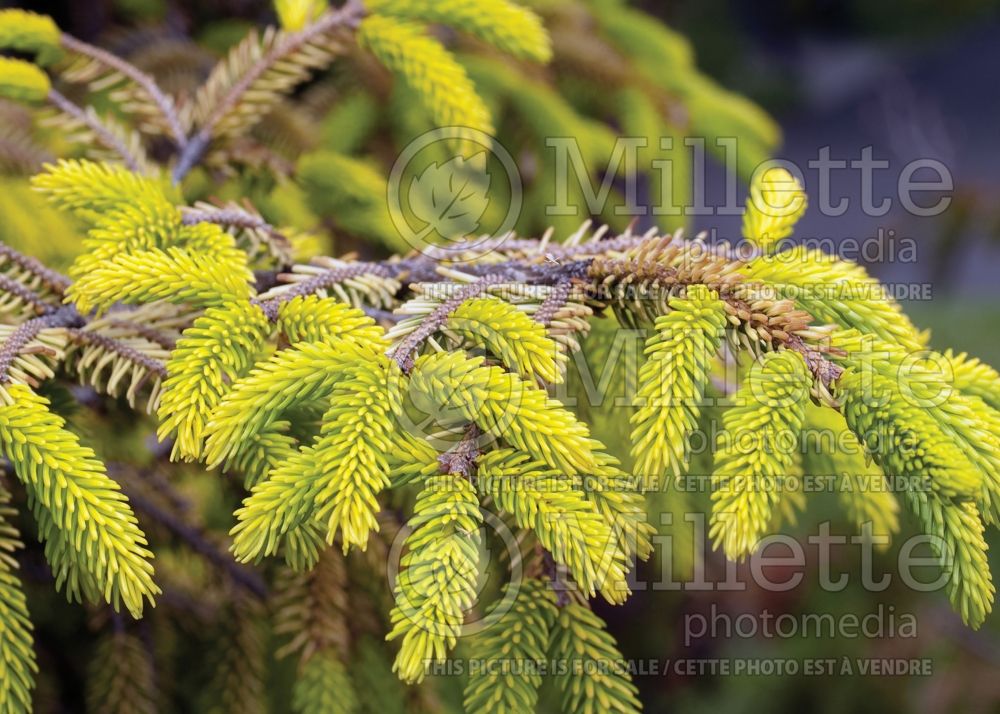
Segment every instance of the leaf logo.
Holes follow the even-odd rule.
[[[425,240],[434,232],[444,239],[462,237],[476,232],[489,203],[490,175],[473,167],[486,165],[486,152],[482,151],[468,159],[459,155],[442,164],[435,162],[427,166],[421,174],[412,180],[408,194],[411,210],[414,216],[426,224],[417,236],[418,240]]]
[[[523,206],[523,187],[519,169],[511,153],[488,134],[468,127],[451,126],[438,128],[420,135],[403,148],[393,165],[388,178],[386,195],[389,216],[403,240],[419,252],[432,248],[437,255],[455,249],[466,259],[480,250],[487,253],[497,248],[494,236],[507,236],[514,230]],[[457,144],[463,147],[461,152],[454,151]]]

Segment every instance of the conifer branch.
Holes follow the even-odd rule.
[[[26,598],[17,572],[19,565],[14,553],[23,548],[18,529],[9,521],[18,514],[10,505],[11,496],[4,485],[0,483],[0,614],[0,697],[0,711],[9,712],[30,711],[35,675],[38,669]]]
[[[139,158],[134,155],[127,144],[101,121],[93,111],[85,110],[75,104],[55,89],[49,89],[48,100],[61,111],[80,124],[84,125],[90,129],[99,142],[116,153],[122,160],[125,166],[131,171],[138,173],[142,173],[142,163]]]
[[[637,687],[632,683],[628,668],[599,668],[599,662],[620,662],[622,657],[614,638],[607,630],[605,623],[585,604],[571,603],[560,609],[553,625],[548,655],[552,660],[564,662],[565,670],[557,679],[561,691],[564,710],[588,714],[603,714],[608,711],[620,714],[638,714],[641,710]],[[589,673],[589,676],[580,676],[581,672]]]
[[[427,338],[431,336],[441,328],[452,313],[468,300],[481,295],[492,285],[504,282],[504,276],[497,274],[489,274],[467,285],[460,287],[427,317],[423,320],[418,328],[409,334],[398,344],[393,348],[390,355],[403,371],[407,373],[413,369],[414,361],[414,355]]]
[[[10,263],[26,273],[39,279],[41,283],[61,297],[71,284],[70,279],[56,271],[47,267],[34,257],[26,256],[5,243],[0,242],[0,266],[4,263]]]
[[[108,352],[113,353],[141,367],[148,372],[161,378],[165,378],[168,374],[164,362],[152,358],[118,340],[109,337],[98,332],[77,328],[71,328],[68,332],[72,340],[85,344],[95,345]]]
[[[495,133],[490,108],[513,111],[519,148],[533,152],[550,136],[578,136],[588,169],[610,164],[616,132],[543,77],[473,47],[459,59],[430,25],[446,25],[521,59],[546,60],[554,47],[538,15],[507,0],[358,0],[331,8],[322,0],[276,0],[282,28],[248,33],[179,106],[137,67],[60,33],[52,19],[21,11],[0,11],[0,48],[37,61],[0,57],[0,93],[20,101],[49,101],[66,114],[60,125],[119,153],[127,166],[84,160],[60,161],[31,181],[50,201],[88,226],[68,280],[0,245],[0,309],[14,324],[0,325],[0,444],[24,487],[57,584],[73,598],[100,599],[139,615],[159,590],[133,506],[170,538],[160,557],[168,586],[186,595],[222,583],[207,609],[229,613],[233,631],[216,688],[223,709],[249,712],[265,707],[269,640],[262,635],[264,579],[230,560],[164,478],[118,470],[137,491],[130,504],[104,466],[59,417],[66,389],[52,384],[52,402],[29,388],[63,375],[91,384],[86,403],[101,412],[87,438],[119,428],[122,408],[96,396],[149,391],[158,436],[175,458],[238,472],[250,492],[236,512],[232,551],[240,564],[278,554],[295,572],[282,587],[277,630],[298,660],[289,705],[298,714],[349,712],[360,703],[346,654],[380,623],[373,604],[387,604],[388,588],[363,566],[383,566],[406,509],[409,525],[388,619],[400,649],[393,668],[404,682],[417,682],[456,645],[472,608],[498,575],[483,556],[482,525],[495,516],[516,531],[510,574],[526,561],[527,579],[504,591],[471,641],[473,656],[490,664],[560,661],[572,669],[556,679],[566,712],[631,714],[640,708],[630,677],[605,666],[623,657],[588,598],[624,603],[634,562],[654,551],[645,493],[601,440],[630,451],[639,477],[684,476],[691,458],[688,437],[706,421],[700,407],[726,360],[748,370],[736,403],[723,413],[724,441],[714,445],[711,535],[731,559],[744,557],[805,500],[782,481],[812,467],[796,447],[808,420],[848,437],[872,460],[829,457],[838,484],[874,483],[841,500],[854,520],[872,519],[881,534],[897,530],[897,493],[936,541],[954,607],[972,627],[984,622],[996,596],[986,556],[985,528],[1000,522],[1000,375],[965,355],[936,355],[955,371],[954,385],[921,367],[901,378],[902,351],[924,348],[926,340],[861,267],[805,248],[777,249],[807,208],[803,189],[780,169],[754,178],[743,230],[750,253],[683,233],[679,217],[666,233],[558,222],[537,238],[469,236],[418,251],[399,235],[385,205],[384,153],[361,155],[386,138],[414,137],[440,123]],[[557,60],[606,85],[620,132],[646,138],[739,135],[742,161],[763,158],[778,142],[777,128],[765,115],[696,72],[685,40],[616,2],[593,2],[579,13],[542,2],[555,30]],[[271,190],[275,173],[296,173],[263,201],[281,226],[334,225],[348,240],[373,238],[398,254],[380,262],[320,256],[294,266],[292,255],[318,253],[318,235],[274,227],[248,203],[178,205],[181,195],[145,157],[166,138],[177,151],[156,153],[177,184],[199,163],[223,181],[218,194]],[[616,360],[598,334],[584,343],[595,313],[627,328],[652,328],[639,371],[612,369],[611,380],[639,399],[630,426],[591,401],[558,401],[549,386],[567,380],[571,399],[591,392],[583,371],[568,370],[570,351],[584,349],[587,360]],[[119,692],[126,705],[145,712],[156,687],[147,645],[112,615],[118,661],[98,664],[90,683]],[[539,704],[540,673],[489,666],[470,675],[465,694],[469,710],[530,712]],[[358,76],[324,126],[321,152],[312,131],[336,93],[324,81],[283,105],[291,91],[354,47]],[[54,67],[58,80],[86,84],[132,122],[129,131],[51,90],[49,64],[63,48],[75,61]],[[187,478],[191,465],[176,468],[214,523],[231,490],[219,480]],[[650,193],[684,206],[687,164],[675,163],[670,176],[648,177]],[[556,168],[542,163],[527,187],[526,206],[546,206]],[[886,357],[867,384],[861,339],[874,335]],[[383,67],[393,73],[392,110],[380,116],[382,92],[368,90]],[[33,661],[0,636],[0,669]],[[22,611],[23,599],[8,587],[0,556],[0,603]],[[946,401],[917,408],[905,399],[953,386]],[[694,504],[674,490],[657,503],[675,515]],[[117,451],[146,435],[139,424],[115,434]],[[24,632],[0,622],[0,631],[23,643]],[[582,25],[593,25],[595,43],[575,36]],[[332,548],[368,551],[350,562]],[[655,147],[643,159],[682,157]],[[583,192],[571,187],[570,203],[584,209]],[[31,679],[13,675],[21,699]],[[813,283],[845,290],[813,294]]]
[[[390,267],[376,263],[350,263],[341,267],[333,268],[298,282],[273,289],[265,295],[253,299],[253,303],[262,309],[271,321],[277,320],[278,312],[281,305],[296,298],[315,294],[360,276],[371,275],[381,277],[390,277],[394,274]]]
[[[266,236],[268,241],[273,247],[278,255],[283,256],[283,260],[290,260],[291,244],[287,236],[263,219],[260,215],[233,204],[223,207],[216,207],[199,205],[195,207],[182,207],[183,221],[184,225],[194,225],[200,223],[211,223],[222,226],[258,232]]]
[[[130,79],[143,89],[159,110],[178,149],[182,151],[188,142],[173,101],[156,83],[151,77],[128,62],[102,49],[79,40],[63,32],[60,36],[60,44],[68,50],[84,56]]]
[[[100,714],[156,714],[158,697],[152,653],[137,633],[130,632],[121,618],[112,613],[109,628],[102,634],[89,665],[86,696],[87,710]]]
[[[569,299],[573,288],[573,283],[567,280],[562,282],[557,283],[544,299],[537,311],[533,314],[533,319],[544,326],[548,326],[562,307],[564,306]]]
[[[470,675],[464,691],[465,711],[535,711],[542,680],[540,672],[530,665],[548,662],[548,650],[552,628],[558,615],[555,596],[544,580],[530,579],[522,583],[516,592],[506,593],[494,612],[498,612],[489,627],[476,634],[470,641],[470,657],[473,661],[490,663]],[[517,632],[517,637],[511,637],[511,632]],[[509,607],[505,612],[500,605]]]
[[[71,306],[65,306],[50,314],[29,320],[18,326],[15,330],[0,347],[0,384],[8,384],[11,379],[10,370],[15,361],[42,330],[53,328],[81,325],[83,321],[78,312]]]
[[[70,598],[103,599],[117,609],[123,604],[136,619],[141,616],[146,599],[150,601],[159,590],[152,578],[151,554],[133,513],[118,484],[108,477],[103,463],[97,460],[92,450],[80,444],[77,436],[66,429],[64,420],[50,410],[48,401],[22,385],[12,384],[0,390],[3,400],[0,410],[0,442],[18,477],[28,492],[41,539],[45,542],[45,553],[60,587],[65,586]]]
[[[111,327],[120,329],[143,338],[150,342],[158,345],[171,352],[176,346],[176,341],[159,330],[148,325],[140,324],[131,320],[121,319],[117,319],[109,316],[105,318],[105,322]]]
[[[471,481],[474,477],[480,452],[478,441],[483,432],[474,424],[470,424],[465,430],[459,443],[447,452],[438,456],[438,461],[442,474],[454,474],[463,476]]]
[[[53,155],[45,148],[36,143],[32,137],[18,126],[11,124],[4,126],[2,122],[7,121],[8,117],[0,117],[0,161],[0,165],[6,173],[25,174],[33,173],[46,163],[50,163],[53,159]]]
[[[288,240],[275,228],[258,215],[244,209],[234,206],[216,208],[182,207],[183,222],[188,225],[205,222],[214,223],[219,225],[266,231],[283,240]]]
[[[56,307],[43,299],[34,291],[22,284],[4,274],[0,274],[0,291],[13,296],[25,304],[29,306],[37,313],[43,313],[52,311]]]
[[[286,36],[240,78],[236,82],[214,107],[212,111],[182,149],[172,174],[174,183],[179,183],[199,161],[211,142],[215,128],[224,117],[237,106],[243,96],[269,69],[317,38],[337,28],[356,29],[366,12],[360,0],[348,0],[342,7],[329,11],[316,21],[300,31]]]

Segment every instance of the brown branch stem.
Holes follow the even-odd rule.
[[[489,286],[507,281],[503,275],[491,274],[459,288],[448,299],[443,302],[428,315],[415,330],[402,339],[391,352],[390,357],[395,360],[404,373],[409,373],[413,367],[413,355],[425,340],[438,331],[452,313],[466,301],[483,294]]]
[[[473,423],[468,425],[462,438],[456,446],[444,453],[438,456],[438,462],[442,473],[460,475],[469,480],[473,480],[476,472],[477,462],[481,452],[479,444],[479,438],[482,434],[481,429]]]
[[[24,353],[26,348],[38,335],[42,330],[60,327],[67,327],[82,324],[83,320],[74,307],[66,306],[49,314],[26,321],[16,328],[0,347],[0,384],[10,383],[10,370],[18,356]]]
[[[14,264],[24,271],[39,278],[45,285],[61,296],[71,286],[71,280],[60,273],[47,267],[35,258],[23,254],[4,243],[0,242],[0,258]]]
[[[56,306],[46,301],[29,288],[5,275],[0,273],[0,290],[12,294],[27,304],[31,305],[37,313],[44,313],[56,309]]]
[[[387,266],[376,263],[362,263],[358,262],[326,271],[296,284],[280,295],[272,298],[266,299],[255,298],[251,302],[261,308],[272,322],[277,320],[279,307],[283,303],[300,296],[310,295],[361,275],[376,275],[382,277],[388,277],[394,274]]]
[[[166,378],[167,370],[163,362],[144,355],[139,351],[122,343],[115,339],[99,333],[72,327],[69,331],[70,338],[78,342],[96,345],[108,352],[112,352],[162,378]]]

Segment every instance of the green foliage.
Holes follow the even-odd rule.
[[[323,31],[322,18],[307,30],[291,35],[269,27],[260,35],[255,31],[249,34],[231,50],[227,56],[215,66],[205,82],[198,89],[186,121],[192,128],[200,128],[190,140],[195,141],[199,134],[212,141],[219,150],[207,157],[210,163],[219,163],[227,159],[226,143],[240,139],[274,109],[290,91],[311,77],[312,73],[328,66],[344,48],[334,35]]]
[[[751,191],[743,221],[743,237],[763,247],[769,246],[790,236],[795,224],[806,210],[806,197],[798,182],[786,169],[772,168],[765,171],[760,180],[751,184]]]
[[[996,432],[981,429],[984,422],[991,428],[997,424],[996,412],[979,399],[956,393],[949,383],[893,345],[849,332],[840,336],[838,343],[845,346],[849,368],[839,383],[846,422],[889,476],[901,480],[905,500],[928,534],[948,576],[951,601],[967,623],[977,628],[991,609],[995,591],[986,557],[983,522],[996,523],[997,483],[997,452]]]
[[[274,4],[282,28],[288,31],[300,31],[308,24],[316,20],[324,9],[324,5],[316,0],[276,0]]]
[[[664,115],[656,99],[639,87],[627,87],[618,93],[617,102],[622,135],[641,138],[646,144],[638,150],[638,166],[651,169],[647,175],[649,198],[657,221],[664,230],[683,228],[685,224],[684,209],[692,204],[691,187],[689,179],[691,172],[691,160],[688,147],[684,143],[684,135],[676,118]]]
[[[275,633],[288,637],[287,643],[277,652],[278,656],[298,655],[297,677],[293,686],[291,703],[293,711],[303,714],[330,712],[356,712],[358,707],[356,695],[344,661],[349,639],[347,628],[348,600],[345,588],[346,561],[332,549],[327,549],[318,557],[312,570],[307,573],[285,573],[275,605],[276,612]]]
[[[48,94],[51,87],[47,75],[31,63],[15,59],[0,57],[0,97],[17,101],[30,102],[42,102]]]
[[[869,526],[872,535],[884,540],[884,545],[888,545],[890,537],[899,531],[899,504],[880,467],[867,453],[864,447],[848,427],[843,415],[831,409],[808,405],[805,414],[802,450],[805,473],[821,477],[834,476],[839,498],[847,514],[862,532]]]
[[[5,218],[0,227],[0,241],[19,251],[29,251],[37,258],[53,268],[63,269],[81,249],[79,236],[74,221],[49,203],[22,180],[16,177],[4,177],[0,182],[0,210]],[[32,158],[33,148],[26,147],[27,170],[33,170],[49,157],[44,153]],[[7,260],[2,269],[5,273],[18,267]],[[45,290],[44,286],[36,285],[35,290]]]
[[[400,76],[424,103],[438,125],[464,127],[489,134],[493,133],[493,125],[486,107],[478,96],[464,69],[438,41],[428,36],[420,25],[374,14],[364,20],[359,31],[359,42],[368,49],[385,65]]]
[[[270,324],[261,310],[245,300],[210,308],[187,329],[166,364],[168,376],[164,383],[159,412],[160,417],[159,438],[176,437],[174,444],[175,454],[190,459],[197,459],[201,454],[207,416],[226,392],[229,384],[248,372],[270,332]]]
[[[474,35],[503,51],[515,56],[542,62],[550,61],[552,52],[548,36],[537,15],[506,0],[485,3],[478,0],[446,0],[438,2],[431,0],[420,0],[416,2],[401,0],[375,0],[368,3],[368,8],[373,13],[414,20],[446,24]]]
[[[17,512],[9,506],[10,494],[0,486],[0,610],[3,614],[3,625],[0,631],[0,711],[7,712],[29,711],[35,675],[38,670],[33,643],[32,628],[25,596],[17,573],[18,565],[14,553],[22,547],[17,529],[7,521]]]
[[[718,138],[739,137],[739,172],[748,182],[753,172],[780,140],[780,131],[775,122],[758,107],[745,99],[723,89],[710,79],[694,71],[692,48],[685,38],[641,12],[616,3],[608,4],[594,3],[593,9],[600,21],[601,29],[621,52],[629,56],[644,81],[681,100],[688,114],[692,135],[706,138],[706,149],[719,154],[724,148],[718,144]]]
[[[357,340],[348,333],[316,343],[298,343],[288,349],[278,351],[268,359],[260,362],[247,376],[237,382],[220,402],[209,423],[205,460],[214,467],[232,458],[244,447],[242,441],[261,433],[275,422],[284,410],[293,404],[328,398],[338,381],[353,364],[361,364],[378,359],[377,345]]]
[[[433,403],[443,399],[446,406],[457,411],[492,436],[507,441],[517,448],[555,469],[560,469],[569,475],[592,472],[596,466],[586,425],[579,422],[558,402],[547,397],[544,391],[495,366],[484,366],[482,358],[471,358],[459,353],[441,353],[421,356],[414,366],[409,387],[415,399]]]
[[[491,624],[472,638],[469,647],[469,659],[482,664],[470,676],[465,689],[465,711],[523,712],[535,710],[542,678],[531,666],[539,667],[546,662],[551,630],[558,615],[555,595],[542,580],[529,580],[520,584],[519,591],[509,599],[502,599],[490,614]]]
[[[209,681],[200,693],[202,699],[196,710],[216,714],[237,711],[253,714],[264,714],[267,710],[266,685],[265,678],[269,654],[267,636],[267,624],[263,603],[248,597],[246,593],[237,593],[228,605],[223,625],[224,631],[214,642],[216,662]]]
[[[393,668],[405,682],[422,681],[429,664],[445,661],[461,632],[465,612],[474,604],[479,573],[479,534],[482,518],[475,490],[466,479],[457,475],[443,474],[427,479],[418,497],[408,526],[412,529],[403,546],[408,550],[400,562],[401,571],[397,577],[394,590],[395,606],[391,615],[393,626],[386,639],[402,638],[401,646]]]
[[[692,290],[684,298],[671,301],[672,311],[656,320],[654,333],[647,341],[637,397],[640,405],[632,417],[632,453],[635,458],[634,473],[655,489],[661,477],[668,471],[677,479],[686,471],[688,456],[687,437],[697,426],[701,403],[705,397],[710,362],[720,347],[726,314],[717,294]]]
[[[236,555],[245,560],[276,552],[279,535],[288,529],[316,519],[324,520],[327,543],[332,543],[338,531],[342,531],[344,550],[354,544],[364,549],[370,532],[376,528],[377,494],[388,485],[386,459],[392,422],[393,401],[385,389],[388,364],[371,351],[347,350],[350,343],[331,340],[323,345],[337,356],[325,377],[327,396],[332,405],[323,418],[323,429],[313,446],[306,447],[272,472],[266,480],[257,485],[241,510],[237,512],[240,522],[234,531]],[[218,410],[223,413],[246,400],[244,396],[250,387],[232,392],[239,400],[225,399]],[[215,444],[225,444],[227,431],[212,431],[208,444],[210,458]],[[254,385],[267,374],[255,371],[245,380],[244,385]],[[236,408],[234,428],[242,423],[239,418],[247,415]],[[315,377],[316,361],[309,363],[310,374]],[[291,395],[279,391],[276,395],[285,400]],[[324,389],[323,385],[310,385],[315,390]],[[360,360],[351,364],[350,357]]]
[[[146,303],[160,300],[200,308],[219,306],[230,300],[249,297],[248,273],[243,269],[212,260],[214,256],[197,256],[181,248],[142,250],[110,258],[75,282],[70,291],[70,296],[81,311],[103,313],[120,301],[129,304]]]
[[[104,714],[151,714],[157,711],[157,696],[154,671],[149,651],[139,637],[123,630],[109,632],[101,637],[90,662],[87,695],[87,710]]]
[[[337,658],[324,652],[309,659],[305,664],[294,686],[291,703],[293,710],[301,714],[350,714],[356,710],[356,703],[350,681],[343,663]]]
[[[332,337],[349,336],[363,343],[378,343],[382,336],[383,332],[372,319],[359,310],[333,298],[321,298],[317,296],[299,296],[281,304],[278,309],[277,327],[290,344],[302,342],[317,342]]]
[[[298,175],[313,207],[321,213],[333,216],[338,226],[352,234],[383,244],[392,249],[405,252],[410,248],[401,238],[392,221],[385,199],[387,187],[386,178],[369,162],[353,158],[331,151],[318,151],[305,155],[300,159],[297,169]]]
[[[1000,376],[995,369],[975,358],[964,353],[956,354],[951,350],[946,350],[944,355],[951,365],[953,381],[953,386],[960,391],[971,396],[978,397],[995,410],[1000,409]]]
[[[466,648],[476,662],[508,664],[471,671],[464,695],[467,710],[533,711],[546,680],[558,687],[566,712],[635,712],[640,705],[627,673],[601,666],[623,658],[589,598],[624,603],[633,561],[654,554],[650,507],[679,515],[696,504],[678,489],[648,494],[663,476],[674,482],[692,469],[689,437],[719,410],[703,408],[737,368],[745,374],[713,454],[711,536],[729,558],[740,559],[806,506],[803,470],[834,474],[850,519],[882,536],[899,531],[897,495],[933,539],[956,611],[974,628],[986,619],[995,596],[985,552],[985,526],[1000,523],[1000,376],[977,360],[950,352],[911,358],[927,341],[861,267],[800,247],[775,252],[806,208],[805,194],[783,170],[752,171],[778,142],[778,129],[760,110],[699,74],[684,38],[619,3],[538,2],[536,13],[503,0],[379,1],[328,6],[308,0],[280,0],[275,7],[281,25],[238,41],[199,87],[193,78],[168,95],[145,70],[62,33],[48,19],[20,11],[0,12],[0,46],[36,55],[39,64],[64,51],[70,61],[51,70],[81,107],[52,89],[48,73],[28,61],[0,58],[0,94],[23,101],[49,101],[88,143],[73,159],[48,163],[30,184],[69,219],[50,224],[61,239],[84,232],[66,277],[5,245],[0,248],[0,446],[22,485],[58,589],[149,619],[176,654],[209,621],[219,664],[188,708],[211,712],[264,710],[276,658],[290,656],[288,702],[296,712],[372,710],[377,678],[393,674],[433,702],[429,668]],[[565,200],[578,210],[541,237],[441,235],[450,242],[413,252],[394,224],[385,200],[391,144],[444,124],[498,134],[526,165],[525,226],[545,230],[555,169],[544,153],[546,138],[577,136],[587,176],[600,175],[616,154],[614,126],[648,140],[636,169],[612,170],[608,181],[649,173],[654,161],[676,161],[673,171],[648,182],[678,230],[688,202],[684,138],[740,137],[743,176],[754,175],[743,235],[761,251],[750,258],[682,233],[588,231],[585,186],[570,186]],[[604,349],[585,337],[593,318],[612,315],[622,327],[652,329],[635,374],[614,377],[633,399],[616,413],[553,396],[578,358]],[[152,673],[165,655],[115,615],[102,633],[88,685],[90,708],[147,711],[157,702]],[[26,710],[36,670],[26,607],[8,552],[17,544],[4,491],[0,536],[0,709]],[[328,228],[349,245],[339,258],[299,254]],[[842,436],[847,452],[802,449],[803,433],[814,427]],[[448,180],[441,155],[420,185],[431,198]],[[551,678],[508,666],[548,660],[568,667]],[[392,593],[381,571],[402,546]],[[110,460],[106,467],[71,429],[81,429]],[[548,74],[499,54],[555,65]],[[41,152],[29,151],[11,165],[36,167]],[[263,597],[274,587],[273,638]],[[144,607],[162,588],[167,594],[154,616]],[[143,402],[155,421],[124,416]],[[288,568],[253,567],[279,554]],[[459,157],[476,181],[484,167]],[[355,658],[382,666],[357,674]],[[153,581],[152,549],[164,564]],[[238,479],[207,478],[206,467]],[[69,392],[68,379],[94,388]],[[78,408],[71,426],[58,414]]]
[[[916,514],[925,532],[933,537],[931,544],[939,557],[943,571],[948,574],[949,595],[953,606],[967,624],[978,629],[992,609],[995,593],[986,553],[988,547],[983,536],[984,528],[977,506],[971,501],[954,502],[931,491],[914,491],[905,493],[911,510]]]
[[[136,174],[118,166],[99,162],[68,160],[59,160],[56,164],[32,178],[32,186],[48,196],[53,203],[95,224],[104,213],[134,205],[140,205],[154,210],[166,202],[163,186],[159,182]]]
[[[355,689],[359,704],[359,711],[365,714],[403,714],[406,710],[404,686],[392,672],[389,663],[385,658],[380,644],[370,637],[362,637],[351,655],[350,672],[356,684]]]
[[[927,352],[916,356],[928,358],[918,360],[895,346],[852,332],[835,334],[834,343],[846,351],[845,363],[851,366],[839,384],[845,391],[846,418],[873,420],[878,428],[861,429],[852,427],[856,433],[865,435],[867,446],[876,458],[894,461],[892,473],[910,476],[914,485],[923,482],[923,474],[929,475],[930,486],[951,498],[978,494],[995,490],[995,477],[1000,463],[995,436],[981,426],[995,424],[994,411],[979,399],[956,392],[943,373],[935,370],[935,360],[947,371],[949,365],[942,356]]]
[[[885,295],[883,286],[868,275],[862,267],[804,246],[795,246],[773,255],[765,255],[750,262],[743,271],[747,278],[763,281],[775,291],[779,297],[792,299],[818,321],[833,323],[848,328],[856,328],[903,347],[912,352],[924,349],[924,341],[896,302]]]
[[[498,507],[513,515],[519,527],[532,530],[540,544],[568,569],[575,582],[587,595],[592,596],[597,586],[603,585],[602,593],[612,603],[622,602],[629,593],[625,578],[625,553],[619,551],[612,530],[614,523],[605,518],[587,498],[579,480],[569,477],[539,461],[531,462],[528,456],[510,448],[492,451],[482,459],[478,467],[477,484],[482,493],[491,497]]]
[[[715,463],[712,517],[709,533],[731,559],[738,559],[752,552],[771,524],[775,509],[787,487],[782,478],[788,474],[793,462],[797,436],[802,427],[804,404],[811,377],[801,356],[790,351],[769,353],[750,369],[737,396],[738,404],[725,412]]]
[[[48,410],[48,402],[23,385],[7,386],[0,394],[0,447],[13,464],[15,473],[30,493],[40,538],[46,543],[46,555],[59,587],[65,587],[70,598],[104,599],[117,610],[123,604],[136,618],[142,614],[145,600],[151,601],[159,589],[152,581],[151,553],[126,498],[122,495],[117,483],[106,475],[103,465],[89,448],[80,445],[77,437],[65,429],[63,420]]]
[[[19,9],[5,9],[0,12],[0,49],[36,54],[38,63],[45,65],[60,56],[60,46],[59,30],[55,23],[47,16]]]
[[[545,384],[553,384],[562,381],[560,366],[566,359],[555,343],[546,336],[544,327],[511,304],[495,298],[482,298],[466,301],[449,316],[442,329],[468,339],[476,347],[484,348],[501,360],[505,366],[525,379]]]
[[[624,661],[613,637],[607,632],[605,623],[586,606],[578,603],[571,603],[560,609],[553,625],[549,653],[550,658],[560,663],[566,671],[556,679],[563,694],[563,710],[592,714],[607,712],[631,713],[641,711],[636,689],[626,669],[617,669],[616,664]],[[580,675],[592,672],[597,673],[589,676]]]

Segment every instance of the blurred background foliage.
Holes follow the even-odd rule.
[[[836,219],[811,209],[801,227],[807,236],[864,238],[888,227],[919,240],[917,263],[869,265],[884,280],[930,283],[935,299],[905,305],[917,326],[933,330],[932,345],[965,350],[994,364],[1000,363],[1000,308],[996,299],[1000,216],[996,208],[1000,47],[1000,8],[995,1],[864,0],[650,1],[632,4],[667,23],[661,27],[609,0],[529,0],[551,30],[556,58],[548,67],[502,57],[465,37],[444,38],[456,49],[491,109],[502,142],[518,160],[527,194],[518,230],[538,234],[553,222],[560,237],[576,229],[581,217],[548,217],[541,208],[550,201],[544,138],[569,135],[580,139],[588,170],[598,177],[608,163],[615,135],[668,136],[740,136],[742,178],[771,153],[803,163],[826,144],[840,157],[855,158],[864,145],[895,161],[929,154],[943,159],[955,175],[954,207],[936,219],[914,219],[896,212],[875,220],[856,208]],[[933,677],[656,675],[635,677],[649,712],[960,712],[1000,712],[1000,626],[994,616],[978,633],[965,629],[942,597],[914,593],[896,583],[885,592],[869,593],[853,575],[846,591],[831,594],[817,587],[816,551],[808,548],[804,585],[789,592],[712,592],[640,591],[622,608],[599,607],[628,657],[665,663],[681,658],[932,658]],[[78,663],[93,658],[96,669],[175,682],[163,711],[288,711],[288,664],[266,667],[268,633],[257,632],[261,606],[213,562],[227,555],[210,533],[227,531],[235,499],[216,482],[193,470],[171,481],[184,500],[171,503],[146,482],[117,473],[130,497],[160,513],[182,513],[200,526],[208,558],[162,549],[157,565],[171,580],[154,618],[129,626],[82,614],[44,584],[28,591],[40,648],[39,711],[80,711],[88,685]],[[384,204],[386,175],[401,147],[432,126],[426,113],[367,55],[355,51],[270,114],[233,153],[191,176],[185,188],[188,198],[223,202],[247,195],[271,223],[295,226],[310,237],[310,250],[383,254],[402,248]],[[194,87],[218,59],[251,28],[274,20],[269,4],[258,0],[68,0],[21,5],[53,15],[64,30],[121,54],[177,93]],[[71,141],[57,131],[35,130],[28,110],[0,105],[0,238],[58,267],[69,263],[80,245],[77,228],[28,190],[23,178],[46,159],[72,154]],[[685,618],[708,614],[712,606],[725,613],[870,613],[880,608],[917,615],[917,638],[699,638],[685,646]],[[403,711],[408,705],[450,712],[459,699],[460,683],[444,677],[415,693],[403,694],[372,643],[358,648],[357,677],[373,680],[362,692],[362,711]],[[142,439],[151,425],[133,422],[104,403],[73,420],[73,428],[100,444],[107,459],[154,464],[155,447]],[[180,654],[214,652],[215,670],[114,668],[154,638]],[[678,206],[692,203],[687,153],[646,152],[643,162],[670,157],[676,166],[665,187],[646,175],[642,196],[668,195]],[[833,520],[835,533],[853,533],[830,494],[819,494],[804,518],[784,530],[805,537],[823,520]],[[610,407],[589,407],[600,438],[609,444],[626,444],[627,414]],[[273,672],[256,701],[224,701],[228,681],[245,683],[261,671]],[[598,372],[607,356],[610,327],[595,330],[584,353]],[[721,237],[738,236],[738,217],[698,217],[688,229],[717,228]],[[833,548],[835,572],[860,573],[858,547]],[[674,530],[677,575],[690,571],[684,533]],[[716,165],[708,170],[705,196],[720,196],[727,179]],[[896,573],[896,546],[875,555],[874,572]],[[43,577],[38,549],[27,551],[26,576]],[[720,554],[707,553],[709,580],[725,571]],[[374,617],[360,597],[351,599],[352,618]],[[74,638],[87,659],[49,645]],[[595,217],[621,228],[627,220],[609,211]],[[153,540],[166,541],[172,536],[146,519]],[[128,711],[150,711],[149,702],[130,702]],[[651,563],[639,575],[655,579],[659,563]],[[663,502],[664,510],[680,513],[685,502]],[[661,227],[679,228],[687,221],[671,217]],[[247,171],[225,172],[230,159]],[[709,464],[694,465],[692,473],[709,473]],[[612,378],[624,390],[628,375]],[[890,178],[876,187],[889,192]]]

